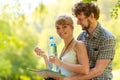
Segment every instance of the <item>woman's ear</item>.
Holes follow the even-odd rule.
[[[72,27],[73,30],[74,28],[74,26],[70,26]]]

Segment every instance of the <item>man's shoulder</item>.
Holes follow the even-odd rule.
[[[79,40],[84,36],[85,32],[86,31],[83,31],[78,35],[77,40]]]
[[[103,39],[107,39],[110,38],[114,39],[114,35],[108,30],[102,27],[101,28],[101,36]]]

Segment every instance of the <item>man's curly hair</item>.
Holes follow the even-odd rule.
[[[84,13],[86,17],[89,17],[91,13],[93,13],[96,20],[100,19],[99,18],[100,10],[97,5],[96,5],[93,3],[81,2],[79,2],[75,4],[72,9],[73,15],[77,16],[78,15],[82,12]]]

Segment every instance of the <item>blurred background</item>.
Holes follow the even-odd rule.
[[[63,42],[57,34],[55,30],[55,21],[56,17],[60,15],[65,13],[71,15],[74,20],[75,26],[74,35],[76,39],[77,37],[82,30],[81,29],[76,23],[76,19],[72,15],[71,9],[74,4],[75,3],[80,0],[0,0],[0,80],[44,80],[42,77],[34,73],[27,70],[26,68],[37,69],[45,68],[45,64],[43,59],[35,54],[34,49],[37,46],[44,50],[47,55],[48,41],[50,35],[54,36],[57,43],[57,47],[58,53],[59,55],[61,51],[63,46]],[[117,42],[116,49],[115,57],[113,61],[113,71],[119,70],[120,68],[120,58],[119,60],[120,54],[120,31],[119,27],[120,25],[120,16],[119,12],[120,6],[120,0],[82,0],[85,1],[93,1],[100,6],[101,14],[99,20],[99,21],[102,25],[104,27],[110,31],[114,34]],[[114,80],[120,80],[120,77],[115,77]]]

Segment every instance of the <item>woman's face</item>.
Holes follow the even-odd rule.
[[[59,36],[63,39],[70,37],[73,35],[73,26],[67,25],[62,25],[56,24],[56,30]]]

